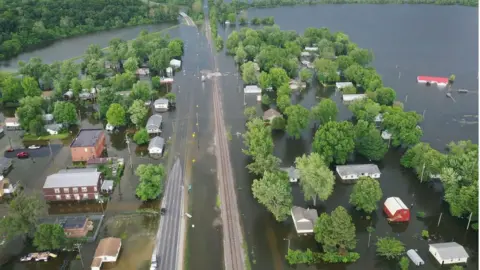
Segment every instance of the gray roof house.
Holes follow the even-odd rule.
[[[149,154],[156,155],[160,155],[164,152],[163,151],[165,145],[165,141],[164,138],[160,137],[161,136],[156,136],[150,140],[148,148]]]
[[[299,171],[295,167],[291,166],[287,168],[280,168],[280,170],[287,172],[288,176],[289,176],[289,181],[292,182],[298,182],[300,175]]]
[[[429,244],[429,251],[438,262],[442,265],[447,264],[466,263],[469,257],[469,256],[464,247],[459,244],[455,242],[449,242],[445,243]]]
[[[314,232],[314,226],[315,222],[318,217],[318,212],[314,209],[305,209],[301,207],[295,206],[293,206],[291,210],[291,214],[294,222],[295,228],[298,234],[310,234]]]
[[[154,106],[155,110],[161,112],[168,111],[169,107],[169,100],[164,98],[161,98],[154,101]]]
[[[342,180],[347,182],[352,180],[356,180],[360,177],[365,176],[373,178],[380,178],[381,174],[381,173],[377,165],[373,164],[363,164],[359,165],[342,165],[336,166],[336,170]]]
[[[161,131],[162,123],[163,119],[161,115],[157,114],[153,114],[148,120],[146,125],[146,129],[149,134],[156,133],[160,133]]]

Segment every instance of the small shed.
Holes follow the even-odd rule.
[[[171,67],[176,69],[181,67],[181,61],[176,59],[173,59],[170,61],[170,65]]]
[[[392,134],[390,133],[386,130],[384,130],[381,135],[382,139],[386,140],[390,140],[392,138]]]
[[[51,135],[58,135],[62,128],[62,124],[49,124],[44,126],[45,130]]]
[[[318,51],[318,47],[305,47],[305,51],[310,52],[317,52]]]
[[[415,250],[411,249],[407,251],[407,255],[412,261],[416,266],[424,265],[425,264],[423,260],[418,254]]]
[[[287,168],[281,168],[280,170],[287,172],[287,173],[289,177],[289,181],[293,183],[295,183],[299,181],[300,175],[299,171],[295,167],[291,166]]]
[[[351,82],[336,82],[336,90],[340,90],[346,87],[352,86],[353,88],[353,83]]]
[[[264,112],[263,119],[265,121],[272,122],[274,118],[279,117],[282,115],[277,111],[276,110],[271,108]]]
[[[169,107],[169,100],[164,98],[161,98],[154,101],[154,107],[156,111],[163,112],[168,111]]]
[[[365,94],[343,94],[342,96],[342,100],[345,102],[351,102],[357,100],[363,99],[367,97],[366,96]]]
[[[469,257],[469,256],[464,247],[459,244],[455,242],[449,242],[445,243],[429,244],[429,251],[434,257],[441,265],[447,264],[466,263]]]
[[[388,217],[388,221],[395,222],[408,222],[410,219],[410,212],[409,208],[405,205],[401,199],[397,197],[388,197],[385,202],[383,210]]]
[[[373,164],[356,164],[354,165],[342,165],[336,166],[336,170],[342,181],[347,182],[358,179],[361,177],[370,177],[376,179],[380,178],[381,174],[381,173],[377,165]]]
[[[166,69],[166,73],[168,77],[172,77],[173,75],[173,71],[172,67],[167,67]]]
[[[63,97],[66,99],[72,99],[74,95],[73,92],[73,90],[68,90],[68,91],[64,93]]]
[[[165,139],[159,136],[156,136],[150,140],[148,148],[149,154],[158,155],[162,155],[165,144]]]
[[[261,94],[262,91],[261,88],[256,85],[249,85],[245,86],[244,90],[244,94]]]

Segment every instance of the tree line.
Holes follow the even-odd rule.
[[[97,31],[143,24],[157,23],[177,20],[179,8],[175,5],[169,4],[159,6],[149,5],[140,0],[120,0],[116,1],[108,0],[71,0],[65,1],[43,0],[39,1],[29,0],[24,1],[2,0],[0,4],[0,60],[9,59],[30,48],[54,40]]]

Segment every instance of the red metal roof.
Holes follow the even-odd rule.
[[[417,79],[417,81],[425,81],[430,82],[443,83],[447,84],[449,80],[445,77],[440,77],[422,76],[418,76]]]

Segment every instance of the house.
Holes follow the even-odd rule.
[[[314,66],[311,62],[306,60],[302,60],[301,63],[302,65],[306,66],[306,67],[311,69],[315,67]]]
[[[300,207],[294,206],[293,206],[291,210],[291,212],[292,218],[294,222],[295,228],[298,234],[310,234],[314,232],[314,225],[318,217],[318,212],[314,209],[305,209]]]
[[[103,175],[94,168],[82,168],[80,169],[76,169],[62,170],[57,173],[50,175],[47,177],[43,187],[43,192],[45,200],[50,201],[61,201],[84,200],[91,200],[98,199],[99,195],[99,190],[103,182]]]
[[[79,99],[84,101],[87,100],[92,100],[94,98],[94,94],[90,92],[84,91],[79,94]]]
[[[181,67],[181,61],[176,59],[172,59],[170,62],[170,66],[175,69],[177,69]]]
[[[311,56],[310,52],[306,51],[302,52],[301,53],[301,57],[310,57]]]
[[[425,263],[421,257],[418,254],[415,250],[411,249],[407,251],[407,255],[412,261],[416,266],[424,265]]]
[[[305,51],[310,52],[317,52],[318,51],[318,47],[305,47]]]
[[[162,155],[165,144],[165,142],[164,138],[157,136],[150,140],[148,148],[149,154],[160,155]]]
[[[168,77],[173,77],[173,71],[172,67],[168,67],[167,69],[166,67],[166,73]]]
[[[160,80],[160,84],[172,84],[174,81],[174,79],[169,77],[161,77]]]
[[[274,109],[268,109],[268,110],[264,112],[263,119],[265,121],[272,122],[274,118],[279,117],[282,115],[277,111]]]
[[[71,153],[73,162],[86,161],[91,158],[95,158],[101,156],[105,148],[105,136],[103,130],[99,129],[81,129],[75,138],[70,145]]]
[[[44,114],[43,116],[42,114],[42,119],[45,124],[49,124],[53,123],[54,119],[54,118],[53,114]]]
[[[295,183],[299,181],[300,175],[299,171],[295,167],[291,166],[287,168],[281,168],[280,170],[287,172],[287,173],[289,177],[289,181],[293,183]]]
[[[249,85],[245,86],[244,90],[244,94],[261,94],[262,91],[261,88],[256,85]]]
[[[0,173],[3,175],[5,175],[12,166],[12,160],[8,158],[4,157],[0,157]]]
[[[113,190],[114,185],[114,181],[112,180],[104,180],[104,181],[101,187],[101,192],[108,193],[112,192]]]
[[[18,118],[14,117],[8,117],[10,118],[5,118],[5,126],[7,130],[13,130],[22,128],[20,126],[20,124]]]
[[[121,243],[121,239],[119,238],[108,237],[101,240],[100,241],[95,252],[93,260],[91,266],[91,270],[100,270],[103,263],[107,263],[116,262],[118,258],[122,244]]]
[[[138,68],[136,71],[136,75],[139,76],[147,76],[151,73],[150,72],[148,68]]]
[[[163,119],[161,115],[157,114],[153,114],[148,120],[146,125],[146,129],[149,134],[158,133],[162,132],[161,131]]]
[[[336,90],[340,91],[341,90],[346,87],[351,87],[349,86],[353,87],[353,83],[351,82],[336,82]]]
[[[388,221],[397,222],[408,222],[410,219],[410,212],[409,208],[405,205],[401,199],[397,197],[390,197],[388,198],[387,198],[384,204],[384,208],[383,209],[388,218]]]
[[[383,132],[382,130],[381,137],[385,140],[390,140],[392,138],[392,134],[390,133],[386,130],[384,130]]]
[[[417,76],[417,82],[420,83],[431,84],[444,85],[448,84],[449,80],[448,78],[444,77],[440,77],[422,76]]]
[[[373,178],[380,178],[381,174],[381,173],[377,165],[373,164],[363,164],[359,165],[342,165],[336,166],[336,170],[340,177],[343,181],[350,180],[356,180],[363,176],[365,176]]]
[[[154,107],[156,111],[163,112],[168,111],[169,107],[169,100],[164,98],[161,98],[154,101]]]
[[[89,231],[93,230],[93,222],[89,220],[86,216],[79,216],[75,217],[69,217],[61,223],[61,227],[62,226],[64,231],[67,238],[77,238],[86,237]]]
[[[459,244],[455,242],[449,242],[445,243],[429,244],[429,251],[434,257],[441,265],[447,264],[466,263],[469,257],[469,256],[464,247]]]
[[[16,188],[16,186],[12,185],[9,180],[8,178],[4,178],[3,176],[0,176],[0,197],[1,199],[4,195],[13,194]]]
[[[114,126],[109,123],[107,123],[105,129],[110,132],[114,130],[115,128],[115,126]]]
[[[365,94],[343,94],[342,96],[342,100],[345,102],[351,102],[357,100],[363,99],[367,97],[366,96]]]
[[[44,126],[45,130],[51,135],[58,135],[62,128],[62,124],[49,124]]]
[[[63,94],[64,99],[72,99],[74,96],[73,90],[69,89],[71,90],[69,90]]]

